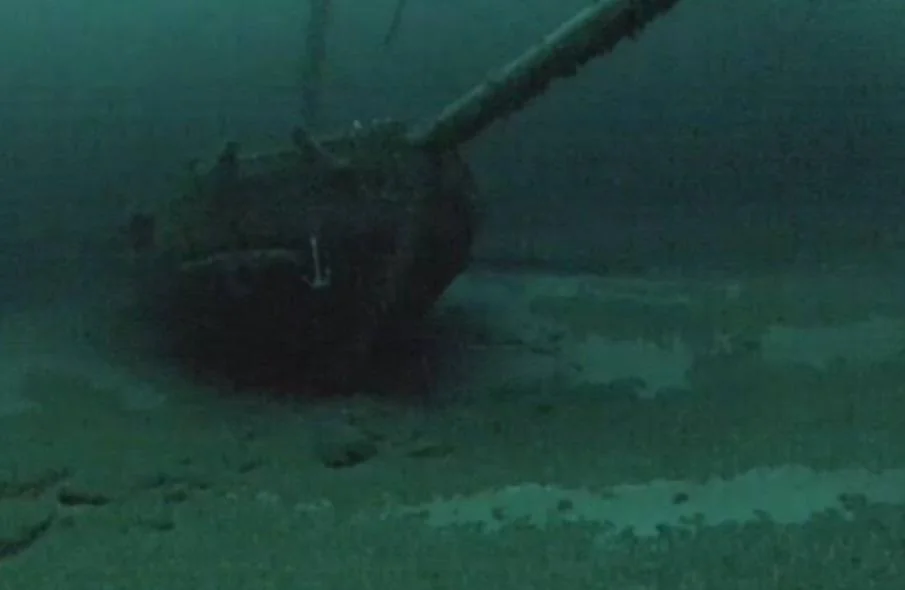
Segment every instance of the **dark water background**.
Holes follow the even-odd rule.
[[[520,114],[493,127],[466,149],[487,200],[487,219],[476,257],[502,264],[540,263],[553,268],[617,272],[680,267],[739,270],[828,263],[849,257],[860,263],[881,258],[899,247],[905,179],[905,3],[882,0],[687,0],[638,39],[554,88]],[[65,267],[86,241],[101,245],[132,208],[173,193],[188,158],[212,155],[228,138],[254,149],[281,146],[298,119],[304,21],[308,7],[304,0],[92,0],[6,0],[0,6],[0,268],[5,297],[44,272],[41,265]],[[387,116],[416,121],[427,117],[586,4],[586,0],[410,0],[396,41],[388,49],[381,46],[396,0],[334,0],[323,128],[341,128],[355,121]]]

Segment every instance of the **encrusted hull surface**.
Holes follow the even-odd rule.
[[[244,158],[232,144],[208,170],[192,172],[187,192],[144,219],[154,237],[145,240],[146,256],[159,262],[146,291],[165,341],[181,357],[217,370],[236,371],[256,379],[287,375],[334,387],[358,387],[378,349],[395,346],[395,339],[419,322],[450,283],[467,266],[476,223],[475,192],[470,171],[454,151],[437,153],[410,147],[398,125],[382,124],[318,142],[298,131],[293,150]]]

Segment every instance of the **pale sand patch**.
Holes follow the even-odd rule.
[[[763,356],[766,361],[776,363],[789,362],[807,365],[819,369],[824,369],[833,362],[843,360],[860,364],[874,364],[893,358],[905,348],[905,323],[901,319],[877,316],[873,316],[864,321],[805,328],[782,326],[771,326],[766,332],[761,342]]]
[[[862,502],[905,503],[905,469],[892,469],[876,473],[861,468],[821,472],[797,464],[775,468],[757,468],[730,479],[713,478],[702,483],[683,481],[656,480],[641,484],[618,485],[601,492],[530,483],[525,483],[481,492],[473,495],[441,498],[422,504],[389,509],[386,516],[423,516],[427,525],[433,527],[476,526],[487,533],[495,533],[512,526],[546,529],[565,523],[589,523],[603,526],[608,534],[617,534],[628,529],[641,538],[657,536],[663,526],[701,527],[768,519],[778,524],[802,524],[820,512],[831,510],[845,511],[846,498],[859,498]]]

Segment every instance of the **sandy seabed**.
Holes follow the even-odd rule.
[[[366,393],[342,399],[271,396],[264,392],[238,392],[192,380],[121,345],[101,310],[73,303],[10,311],[0,324],[0,587],[35,590],[168,589],[539,589],[856,588],[901,589],[905,583],[905,280],[854,273],[764,275],[722,280],[475,272],[459,278],[437,311],[440,343],[416,380],[428,387],[416,396]]]

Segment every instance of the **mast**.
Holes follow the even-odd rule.
[[[331,0],[309,0],[309,11],[305,33],[305,52],[302,70],[301,114],[304,125],[310,129],[317,127],[321,117],[324,77],[324,71],[327,54],[327,29],[330,17]]]

